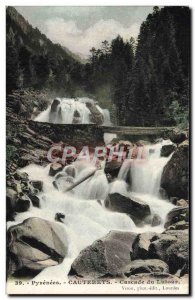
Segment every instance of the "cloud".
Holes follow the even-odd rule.
[[[54,42],[59,43],[63,46],[65,46],[75,53],[80,53],[85,56],[89,55],[89,50],[93,47],[99,47],[102,41],[106,39],[106,40],[110,41],[118,35],[118,34],[122,36],[125,40],[130,38],[132,36],[137,37],[139,30],[139,24],[135,23],[131,25],[126,27],[119,22],[113,19],[105,20],[101,19],[95,23],[95,24],[84,30],[80,29],[75,21],[72,20],[66,21],[62,18],[53,18],[46,21],[44,25],[46,35]]]

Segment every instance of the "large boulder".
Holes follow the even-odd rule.
[[[86,105],[89,110],[91,114],[90,116],[90,120],[91,122],[96,124],[98,125],[102,125],[104,122],[104,118],[103,114],[99,111],[95,104],[91,103],[92,102],[87,102]]]
[[[30,207],[30,200],[28,196],[24,194],[22,196],[18,197],[15,207],[15,211],[18,212],[23,212],[27,211]]]
[[[154,241],[152,241],[149,247],[148,255],[151,259],[152,258],[160,259],[164,261],[169,265],[169,269],[171,274],[175,274],[178,270],[182,270],[183,274],[188,272],[189,247],[189,237],[188,230],[169,230],[167,231],[166,231],[162,234]]]
[[[96,241],[91,245],[81,251],[79,255],[72,264],[69,276],[75,276],[92,278],[109,277],[114,277],[119,276],[123,273],[125,266],[130,263],[130,254],[132,251],[132,244],[137,234],[128,232],[112,231],[103,238]]]
[[[180,198],[184,198],[188,199],[189,187],[189,145],[187,141],[186,141],[181,144],[180,144],[178,148],[174,153],[171,158],[165,166],[163,172],[161,180],[161,187],[165,189],[169,197],[174,196],[176,196]]]
[[[150,259],[146,260],[137,260],[131,261],[129,265],[127,265],[124,272],[125,276],[129,277],[129,276],[137,274],[150,273],[169,273],[169,268],[167,264],[161,260],[157,259]]]
[[[128,197],[118,193],[113,193],[108,195],[107,199],[105,200],[105,204],[106,208],[110,209],[110,210],[118,212],[125,213],[131,216],[135,223],[139,224],[141,222],[148,216],[151,214],[149,205],[137,198],[132,199]]]
[[[35,274],[40,272],[43,269],[50,266],[54,266],[62,262],[67,253],[67,243],[65,239],[65,235],[64,231],[61,226],[56,223],[49,222],[40,218],[28,218],[23,223],[10,227],[7,234],[8,241],[7,243],[8,251],[7,249],[8,263],[8,275],[12,275],[23,274],[23,276],[28,276],[33,273]]]

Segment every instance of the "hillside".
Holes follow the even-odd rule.
[[[67,60],[67,62],[72,62],[76,60],[77,59],[73,59],[74,54],[68,49],[64,48],[60,45],[59,44],[55,44],[48,39],[45,35],[40,32],[38,28],[33,28],[23,16],[17,12],[17,10],[13,7],[7,7],[6,14],[7,20],[7,31],[8,33],[12,27],[13,31],[18,44],[22,46],[23,45],[27,46],[27,48],[36,54],[38,53],[41,54],[48,54],[46,53],[53,54],[55,58],[56,57]]]
[[[17,10],[13,7],[7,7],[6,12],[6,20],[7,64],[7,87],[8,91],[20,87],[31,87],[40,88],[44,87],[61,88],[65,86],[74,87],[77,80],[74,75],[76,70],[80,67],[80,63],[75,55],[69,50],[59,45],[52,42],[45,35],[40,32],[38,28],[33,28],[23,16],[17,12]]]

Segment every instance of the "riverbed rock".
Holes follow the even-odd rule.
[[[24,194],[25,195],[20,196],[17,200],[15,207],[15,211],[18,212],[23,212],[27,211],[30,207],[30,200],[28,196]]]
[[[143,232],[145,233],[138,234],[133,243],[132,248],[133,250],[131,256],[132,260],[139,259],[146,259],[150,258],[148,253],[149,249],[149,247],[152,241],[157,239],[158,238],[158,234],[154,232]]]
[[[67,243],[65,240],[65,235],[64,231],[61,226],[56,223],[49,222],[40,218],[28,218],[23,223],[10,227],[7,234],[8,240],[7,244],[8,248],[7,252],[8,260],[8,275],[14,275],[16,276],[21,273],[24,277],[28,277],[31,272],[38,273],[45,268],[50,266],[54,266],[62,262],[67,253]]]
[[[129,264],[130,260],[130,254],[132,250],[132,244],[137,234],[128,232],[112,231],[103,238],[96,241],[91,245],[81,251],[79,255],[72,264],[69,276],[75,276],[93,278],[110,277],[114,277],[119,276],[123,273],[125,266]]]
[[[149,251],[149,257],[151,258],[155,258],[160,259],[164,261],[169,265],[169,269],[171,274],[175,274],[178,270],[184,269],[183,273],[187,273],[188,271],[189,248],[189,237],[188,230],[168,230],[163,233],[154,241],[150,244]]]
[[[154,214],[151,222],[151,226],[153,227],[158,226],[162,223],[162,219],[158,214]]]
[[[139,223],[145,219],[145,218],[151,214],[149,205],[137,198],[132,199],[128,197],[118,193],[112,193],[114,194],[109,194],[106,200],[105,199],[105,204],[106,208],[110,209],[110,210],[128,214],[129,215],[130,215],[134,222]]]
[[[118,162],[117,160],[113,160],[109,162],[109,161],[106,162],[104,171],[105,171],[106,174],[109,174],[113,177],[111,178],[115,178],[117,177],[119,172],[122,165],[122,162]]]
[[[38,207],[39,209],[40,205],[40,200],[38,196],[35,194],[32,193],[28,194],[28,195],[31,201],[33,206],[36,207]]]
[[[89,110],[91,114],[90,116],[90,120],[91,122],[96,124],[98,125],[102,125],[104,122],[104,117],[102,113],[97,109],[96,105],[90,102],[87,102],[86,105]]]
[[[175,207],[169,212],[166,218],[165,224],[164,227],[167,228],[175,223],[182,221],[187,222],[189,222],[189,207]]]
[[[175,151],[177,147],[175,144],[169,144],[167,145],[163,145],[161,149],[161,157],[168,157],[171,153]]]
[[[63,223],[64,218],[65,220],[65,215],[62,213],[56,213],[55,216],[55,221],[57,221]],[[62,219],[63,219],[63,220],[62,221]]]
[[[124,272],[125,276],[130,277],[131,275],[135,275],[141,273],[141,274],[146,273],[169,273],[169,267],[164,261],[157,259],[153,259],[141,260],[142,259],[138,260],[131,261],[129,265],[127,265]]]
[[[55,176],[58,172],[62,171],[63,167],[60,163],[55,163],[57,162],[53,163],[50,165],[49,176]]]
[[[31,183],[30,184],[36,189],[40,192],[44,191],[43,190],[43,181],[37,180],[33,180],[29,182]]]
[[[175,223],[171,225],[166,229],[170,230],[181,230],[188,229],[189,227],[189,222],[187,222],[183,220],[184,221],[180,221]]]
[[[189,145],[187,142],[183,143],[182,143],[174,153],[171,158],[165,166],[162,174],[161,181],[161,187],[165,189],[169,197],[175,196],[180,198],[184,198],[188,199],[189,189]]]

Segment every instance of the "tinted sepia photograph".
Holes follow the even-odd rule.
[[[190,167],[191,61],[191,8],[187,6],[5,6],[6,22],[6,294],[11,295],[148,295],[190,295],[190,290],[190,208]]]

